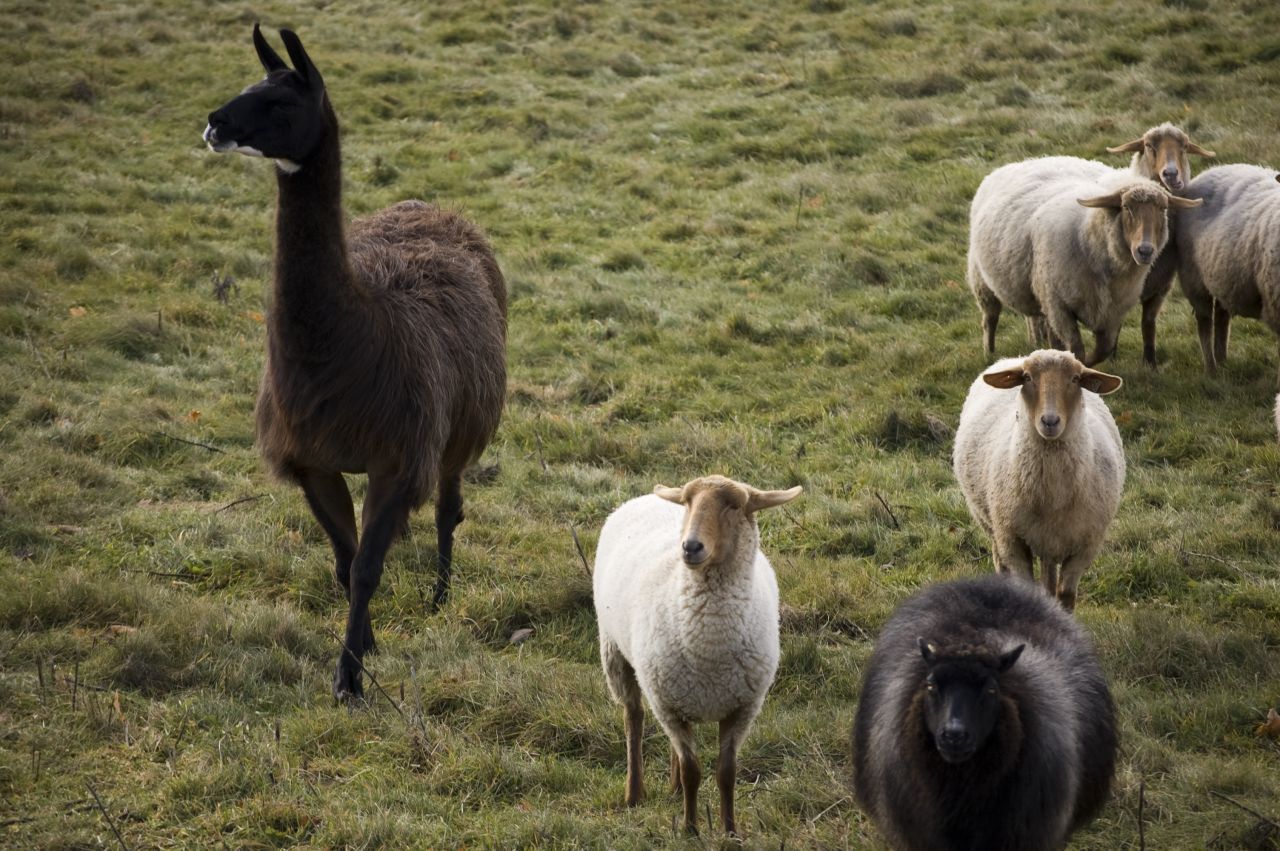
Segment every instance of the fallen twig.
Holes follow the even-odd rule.
[[[190,440],[172,435],[157,429],[154,433],[171,440],[205,449],[209,451],[221,454],[225,454],[223,450],[214,446],[208,444]]]
[[[126,851],[130,851],[129,847],[123,838],[114,820],[105,806],[91,783],[85,782],[96,804],[108,822],[120,845]]]
[[[244,497],[234,500],[212,512],[214,514],[227,510],[235,506],[242,504],[259,500],[264,498],[266,494],[255,495]]]
[[[1213,790],[1209,790],[1209,794],[1228,802],[1259,819],[1261,821],[1270,825],[1280,831],[1280,824],[1274,820],[1241,803],[1222,793]]]
[[[572,524],[570,527],[572,537],[586,575],[590,579],[592,575],[591,570],[575,528]]]
[[[355,660],[361,671],[368,676],[373,685],[382,693],[388,702],[404,722],[408,725],[408,720],[404,714],[403,710],[397,705],[390,695],[380,684],[372,673],[363,664],[362,660],[358,658],[350,650],[342,639],[331,629],[326,628],[326,630],[334,639],[338,641],[343,650]]]
[[[888,514],[895,529],[899,529],[901,528],[898,520],[891,507],[879,492],[873,492],[875,497]]]

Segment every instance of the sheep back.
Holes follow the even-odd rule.
[[[1179,248],[1179,279],[1189,298],[1214,299],[1222,303],[1230,314],[1264,319],[1274,332],[1280,333],[1280,191],[1275,170],[1252,165],[1234,164],[1207,169],[1189,183],[1184,196],[1205,201],[1202,206],[1178,212],[1174,226]]]
[[[777,580],[767,559],[760,550],[731,577],[695,576],[679,557],[684,508],[651,494],[625,502],[609,516],[600,534],[592,579],[600,639],[616,647],[634,670],[642,692],[660,716],[668,712],[687,721],[719,721],[738,709],[749,708],[751,717],[757,712],[775,675],[779,656]],[[610,677],[610,690],[616,700],[622,699]]]
[[[896,849],[976,849],[1014,851],[1062,848],[1071,832],[1090,821],[1108,798],[1117,742],[1113,703],[1089,636],[1075,621],[1036,587],[1008,577],[992,576],[932,585],[901,604],[880,633],[868,667],[856,715],[853,739],[855,791],[860,804]],[[988,742],[968,761],[950,765],[939,756],[921,713],[927,667],[916,644],[921,636],[945,649],[996,656],[1022,643],[1026,647],[1015,665],[1000,675],[1003,709]]]

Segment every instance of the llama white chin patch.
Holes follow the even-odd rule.
[[[221,153],[235,152],[250,156],[263,157],[263,153],[254,147],[240,145],[234,141],[217,141],[212,127],[207,125],[202,137],[212,152]]]
[[[274,161],[278,169],[287,174],[293,174],[299,171],[301,167],[300,165],[290,160],[284,159],[275,159]]]

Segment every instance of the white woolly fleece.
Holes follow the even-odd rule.
[[[665,730],[670,722],[719,721],[743,709],[747,725],[758,711],[773,680],[779,660],[779,600],[775,574],[759,547],[758,531],[753,521],[738,545],[739,563],[690,568],[680,557],[684,507],[649,494],[623,504],[609,516],[600,534],[594,569],[594,596],[601,641],[614,644],[634,669],[643,694]]]

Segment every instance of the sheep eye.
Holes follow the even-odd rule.
[[[1029,372],[1024,372],[1022,376],[1024,383],[1029,383],[1033,381],[1033,377]]]
[[[1078,384],[1080,383],[1080,376],[1076,375],[1073,375],[1071,379],[1073,383]]]

